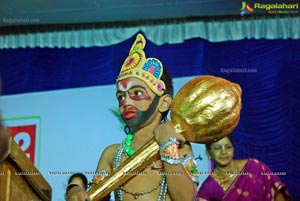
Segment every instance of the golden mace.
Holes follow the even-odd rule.
[[[241,89],[239,85],[219,77],[209,76],[200,76],[191,80],[182,87],[176,95],[171,106],[171,121],[175,128],[176,132],[184,136],[187,141],[198,143],[206,143],[215,141],[229,135],[235,128],[239,122],[241,106]],[[140,172],[152,162],[159,159],[159,146],[153,138],[133,155],[125,160],[124,163],[105,178],[88,192],[89,197],[94,201],[100,200],[136,175],[132,174],[125,174],[132,172]]]

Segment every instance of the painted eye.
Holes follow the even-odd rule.
[[[129,92],[131,96],[136,98],[139,97],[144,96],[146,93],[144,89],[139,87],[135,87],[137,88],[132,88]]]
[[[145,100],[150,98],[146,90],[142,87],[135,87],[131,88],[129,91],[128,89],[128,94],[130,98],[137,101],[141,100]]]
[[[143,92],[139,90],[135,90],[133,93],[134,96],[139,96],[143,95]]]
[[[116,95],[118,102],[119,100],[119,102],[124,100],[125,98],[125,94],[121,93],[119,93]]]

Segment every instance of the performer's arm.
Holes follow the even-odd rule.
[[[112,170],[113,157],[119,145],[117,143],[106,148],[103,152],[98,162],[98,164],[96,170],[97,172],[103,170],[107,171],[108,174],[113,171]]]
[[[67,201],[71,201],[88,200],[88,196],[86,191],[87,189],[87,181],[86,177],[82,174],[76,174],[72,175],[69,179],[68,185],[66,190],[65,197]],[[91,183],[91,188],[103,179],[107,174],[111,172],[111,164],[113,153],[115,145],[106,148],[103,152],[99,160],[96,172],[100,174],[96,174],[92,182]],[[109,194],[106,198],[102,199],[103,201],[110,200]]]
[[[185,140],[183,136],[179,135],[175,130],[173,126],[170,122],[166,122],[162,124],[155,129],[155,136],[156,140],[160,146],[161,150],[160,149],[161,158],[164,164],[164,170],[166,175],[168,187],[168,192],[171,197],[173,201],[183,201],[181,200],[189,201],[193,201],[196,195],[197,185],[192,179],[190,173],[186,172],[186,169],[182,163],[182,158],[179,160],[176,159],[176,153],[171,153],[179,151],[180,156],[184,156],[186,155],[193,156],[192,150],[189,144],[184,143]],[[176,150],[175,144],[172,144],[175,140],[180,142],[180,149]],[[166,155],[170,154],[171,157],[167,156]],[[171,155],[175,154],[173,158]],[[186,168],[189,169],[189,167]]]
[[[96,171],[96,175],[95,175],[93,180],[91,183],[91,188],[96,187],[94,186],[100,185],[100,182],[112,172],[112,169],[113,157],[115,153],[117,148],[119,145],[115,144],[117,145],[112,145],[106,148],[103,152],[99,160]],[[108,195],[101,200],[103,201],[109,201],[110,199],[110,194]]]
[[[168,172],[172,173],[173,172],[175,173],[174,175],[170,174],[169,176],[167,173],[167,178],[168,190],[171,197],[173,201],[178,200],[178,201],[183,200],[194,200],[196,195],[197,185],[190,177],[186,171],[182,164],[176,165],[174,165],[164,162],[164,171],[168,173]],[[192,156],[192,152],[190,149],[190,152],[185,152]],[[178,172],[182,175],[176,175],[176,171],[177,172]],[[181,153],[183,153],[183,149],[180,149]]]
[[[111,145],[104,150],[98,162],[97,168],[96,169],[96,173],[91,183],[91,188],[96,187],[94,186],[100,185],[99,183],[112,172],[112,165],[114,153],[116,149],[117,145]]]

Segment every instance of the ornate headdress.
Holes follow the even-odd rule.
[[[138,34],[135,41],[132,46],[130,50],[129,55],[124,62],[122,66],[121,70],[117,79],[117,82],[130,77],[134,77],[143,80],[151,89],[155,94],[159,96],[163,95],[165,88],[166,90],[165,83],[160,79],[163,73],[163,65],[158,59],[154,58],[146,58],[145,53],[143,50],[146,44],[146,41],[143,35]]]

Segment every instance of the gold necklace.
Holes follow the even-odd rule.
[[[236,161],[233,161],[234,169],[234,171],[226,171],[226,172],[222,170],[218,167],[215,168],[217,175],[217,179],[224,192],[226,191],[226,189],[224,185],[224,181],[222,180],[226,179],[226,177],[230,180],[231,180],[235,177],[234,176],[238,174],[238,167],[235,162]],[[221,177],[222,176],[224,177]]]

